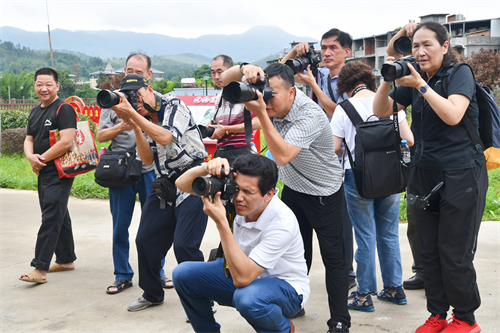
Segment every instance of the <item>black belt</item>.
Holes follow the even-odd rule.
[[[232,150],[243,149],[247,150],[250,149],[246,146],[241,147],[233,146],[221,146],[216,149],[223,151]]]

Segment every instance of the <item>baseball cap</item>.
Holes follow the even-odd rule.
[[[136,74],[130,74],[126,76],[125,76],[120,83],[120,91],[137,90],[143,87],[147,88],[149,86],[148,81],[146,78],[140,75]]]

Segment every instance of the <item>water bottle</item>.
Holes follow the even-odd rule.
[[[403,161],[405,164],[409,164],[411,160],[411,156],[409,146],[408,148],[407,141],[405,140],[401,140],[401,152]]]

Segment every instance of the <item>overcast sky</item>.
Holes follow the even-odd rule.
[[[250,1],[183,0],[173,1],[164,0],[150,1],[104,0],[100,1],[84,0],[33,0],[29,1],[17,0],[0,0],[0,26],[11,26],[30,31],[47,31],[47,3],[51,30],[57,29],[76,30],[112,30],[141,32],[148,33],[152,32],[175,37],[195,38],[205,34],[233,34],[242,33],[254,26],[265,25],[275,25],[296,36],[305,36],[320,39],[321,35],[331,28],[335,27],[348,32],[356,38],[385,33],[405,24],[410,20],[419,21],[419,16],[433,13],[464,14],[467,20],[473,20],[500,17],[500,4],[499,0],[403,1],[319,1],[309,0],[293,1],[256,0]]]

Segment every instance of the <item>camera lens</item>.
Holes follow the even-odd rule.
[[[194,179],[192,185],[192,189],[195,194],[199,196],[208,196],[215,195],[219,191],[221,191],[221,182],[218,178],[210,177],[198,177]]]
[[[406,36],[403,36],[394,41],[393,47],[395,51],[403,55],[405,55],[409,53],[411,53],[412,47],[412,42],[410,38]]]
[[[109,108],[120,103],[120,96],[117,94],[109,90],[101,90],[98,94],[96,100],[99,107],[104,108]]]
[[[249,85],[241,82],[233,81],[223,88],[222,94],[224,99],[230,103],[235,104],[241,103],[257,99],[257,95],[255,93],[255,89]]]

